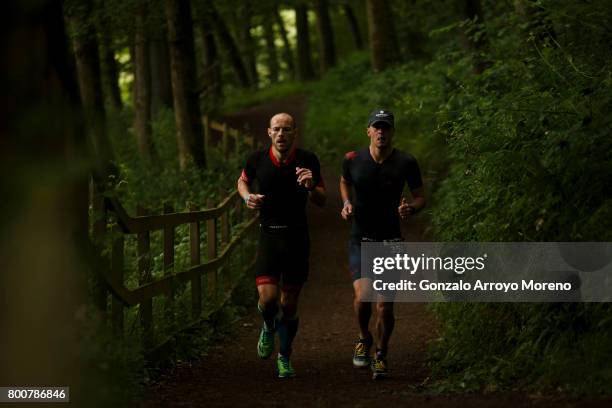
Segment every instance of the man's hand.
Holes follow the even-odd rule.
[[[406,220],[409,216],[415,213],[415,208],[409,205],[408,200],[407,202],[406,198],[402,197],[401,200],[398,210],[399,215],[402,220]]]
[[[256,210],[260,209],[263,203],[264,195],[256,194],[248,194],[244,201],[245,201],[246,206],[250,209]]]
[[[348,221],[349,219],[353,217],[353,207],[349,200],[346,200],[343,207],[342,212],[341,210],[341,215],[343,219]]]
[[[314,185],[313,177],[311,169],[296,167],[297,182],[302,186],[308,190],[309,190],[313,189]]]

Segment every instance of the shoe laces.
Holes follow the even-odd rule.
[[[385,371],[386,369],[386,363],[384,360],[380,359],[375,359],[373,362],[374,369],[378,371]]]
[[[263,329],[262,339],[262,343],[266,346],[270,345],[271,341],[272,342],[274,334],[274,332],[267,330]]]
[[[356,346],[355,347],[355,355],[358,356],[365,356],[367,351],[367,346],[365,343],[361,342],[357,342]]]
[[[288,370],[291,368],[291,364],[289,358],[286,357],[281,355],[278,359],[281,365],[284,370]]]

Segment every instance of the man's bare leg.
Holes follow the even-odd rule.
[[[372,335],[369,330],[369,323],[372,312],[372,303],[368,301],[367,291],[371,289],[371,279],[361,278],[353,281],[354,291],[354,296],[353,305],[359,330],[359,339],[355,346],[353,357],[353,364],[357,367],[368,367],[370,360],[370,349],[373,343]]]
[[[259,296],[258,305],[258,309],[263,318],[266,329],[270,330],[274,330],[274,320],[278,312],[278,286],[275,284],[262,284],[257,286]]]
[[[288,288],[283,288],[281,295],[281,304],[282,316],[279,322],[278,328],[279,334],[280,346],[279,353],[286,357],[290,357],[292,350],[292,344],[297,332],[299,324],[299,319],[297,311],[297,308],[301,287],[295,286]]]
[[[393,302],[378,302],[376,305],[376,313],[377,317],[376,328],[376,338],[377,354],[381,354],[381,358],[386,358],[386,354],[388,349],[388,345],[394,328],[395,322],[393,307]]]
[[[259,284],[257,287],[259,295],[258,305],[258,309],[263,319],[264,323],[261,329],[257,347],[259,358],[266,359],[274,352],[275,320],[278,310],[278,288],[276,284]]]

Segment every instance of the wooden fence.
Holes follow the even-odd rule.
[[[125,320],[127,312],[137,311],[137,320],[144,350],[151,352],[166,342],[156,333],[156,319],[173,319],[173,304],[178,297],[190,297],[190,324],[176,329],[173,333],[163,333],[167,339],[218,310],[229,297],[240,277],[254,265],[254,234],[257,218],[256,213],[247,211],[237,191],[233,191],[217,205],[208,199],[207,209],[201,210],[191,203],[185,212],[176,212],[166,204],[162,214],[150,214],[143,208],[138,207],[136,216],[130,216],[117,199],[94,195],[92,206],[94,217],[92,228],[93,244],[88,242],[84,248],[98,273],[94,287],[94,302],[106,320],[110,322],[115,335],[120,338],[126,334]],[[220,140],[224,155],[240,154],[244,145],[254,148],[259,147],[255,139],[237,130],[204,117],[206,147],[215,145],[210,131],[221,132]],[[175,248],[181,237],[177,236],[177,230],[187,230],[189,245],[189,267],[176,272]],[[153,276],[151,234],[162,233],[163,258],[162,276]],[[126,265],[126,252],[130,249],[127,242],[135,243],[136,265]],[[163,307],[155,313],[154,300],[163,298]],[[127,280],[137,281],[137,287],[128,289]],[[133,271],[138,275],[127,276],[126,272]]]
[[[216,145],[213,135],[215,131],[220,133],[219,137],[221,150],[224,156],[228,157],[232,154],[239,156],[243,153],[241,149],[245,146],[251,149],[257,149],[259,146],[259,140],[251,135],[247,127],[243,131],[229,127],[227,124],[211,120],[206,116],[203,116],[202,120],[204,129],[204,144],[207,148]]]

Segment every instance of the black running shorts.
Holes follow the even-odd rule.
[[[302,228],[279,226],[260,227],[260,233],[258,251],[255,269],[257,285],[266,284],[278,284],[282,280],[283,289],[299,288],[307,281],[309,266],[310,242],[307,227]]]
[[[402,237],[380,240],[372,239],[368,238],[350,237],[348,246],[349,262],[349,272],[353,282],[359,279],[364,278],[374,279],[374,274],[370,271],[362,271],[361,266],[361,246],[362,242],[402,242]]]

